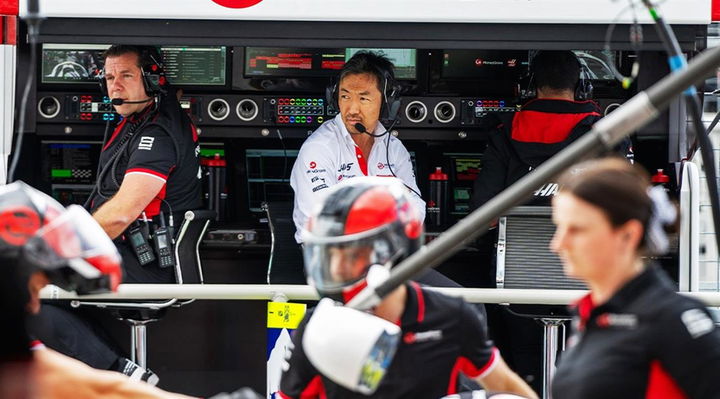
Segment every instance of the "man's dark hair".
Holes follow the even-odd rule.
[[[575,90],[578,81],[580,76],[580,65],[576,55],[571,51],[540,51],[532,58],[530,69],[537,88],[548,88],[558,90],[565,90],[563,89]]]
[[[378,89],[381,93],[384,93],[384,87],[386,76],[389,78],[388,87],[392,86],[394,78],[394,65],[385,55],[370,51],[363,50],[358,52],[346,62],[341,71],[339,76],[338,83],[348,75],[359,74],[370,74],[376,77]]]
[[[136,54],[138,57],[138,67],[142,68],[157,63],[162,63],[162,59],[160,54],[156,47],[152,46],[121,45],[113,45],[102,53],[102,57],[104,61],[109,57],[117,57],[129,54]]]

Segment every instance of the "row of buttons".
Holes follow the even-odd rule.
[[[300,124],[308,123],[312,123],[314,121],[321,124],[325,119],[321,116],[314,118],[311,116],[279,116],[277,119],[278,123],[302,123]]]
[[[503,100],[477,100],[475,104],[476,107],[504,107],[505,105],[505,101]]]
[[[315,98],[312,99],[308,98],[278,98],[278,105],[287,105],[310,106],[324,106],[324,100]]]
[[[280,105],[282,106],[278,106],[278,115],[323,115],[324,111],[324,106],[284,106]]]

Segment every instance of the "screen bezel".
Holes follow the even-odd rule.
[[[160,48],[165,47],[223,47],[225,55],[225,80],[224,84],[180,84],[170,83],[172,87],[183,89],[188,88],[195,92],[214,91],[230,89],[233,77],[233,56],[229,53],[233,47],[222,45],[205,45],[207,46],[163,44],[165,45],[159,45]],[[57,90],[68,89],[73,90],[82,89],[86,89],[94,87],[99,88],[99,83],[96,81],[89,81],[75,82],[69,81],[47,82],[43,81],[42,76],[42,54],[43,46],[38,62],[37,67],[40,72],[37,81],[38,87],[46,89]],[[43,45],[60,46],[58,49],[70,50],[77,49],[82,50],[86,48],[102,48],[106,49],[111,45],[101,44],[51,43],[43,43]]]

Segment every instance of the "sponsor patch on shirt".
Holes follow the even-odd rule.
[[[325,184],[320,184],[312,189],[313,192],[316,192],[322,189],[328,188],[329,187]]]
[[[713,331],[714,329],[714,324],[712,319],[700,309],[689,309],[682,313],[681,319],[686,328],[691,336],[696,339]]]
[[[597,327],[606,328],[611,327],[633,329],[637,327],[638,323],[638,319],[636,315],[632,314],[625,314],[605,313],[598,316],[596,320]]]
[[[140,139],[139,145],[138,146],[138,150],[151,150],[155,139],[154,137],[146,136],[142,136]]]
[[[351,170],[351,169],[354,164],[355,163],[352,162],[348,163],[343,163],[337,171],[338,173]]]
[[[407,344],[411,344],[429,341],[438,341],[442,339],[443,335],[441,330],[428,330],[430,331],[416,332],[407,332],[403,337],[403,341]]]

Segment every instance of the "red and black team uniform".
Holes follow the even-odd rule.
[[[593,124],[601,118],[601,111],[594,101],[572,101],[556,99],[535,99],[524,104],[521,110],[513,115],[512,120],[500,125],[497,131],[489,137],[488,147],[484,153],[482,167],[474,185],[472,204],[475,209],[481,206],[507,187],[511,185],[590,130]],[[539,205],[548,205],[551,197],[557,190],[557,185],[549,183],[535,191],[533,203]]]
[[[118,190],[125,176],[132,174],[143,174],[163,181],[164,185],[158,195],[145,209],[145,216],[149,219],[156,218],[162,210],[166,220],[172,210],[174,220],[179,223],[185,211],[200,208],[202,204],[198,137],[196,129],[185,112],[181,108],[174,94],[171,93],[163,97],[156,110],[153,103],[139,113],[123,119],[117,126],[100,154],[100,171],[98,193],[92,198],[91,209],[92,213],[113,196]],[[140,266],[130,246],[126,244],[124,234],[115,240],[123,258],[124,282],[159,283],[175,282],[173,268],[161,269],[155,264]]]
[[[381,384],[373,397],[378,398],[438,398],[456,392],[458,379],[461,372],[472,378],[488,374],[499,360],[499,353],[488,339],[485,323],[478,314],[474,306],[469,305],[459,298],[455,298],[421,288],[417,283],[412,282],[406,285],[408,294],[404,312],[398,323],[402,329],[403,337],[394,359]],[[302,348],[302,337],[310,312],[293,335],[294,348],[289,361],[289,369],[282,375],[280,397],[287,398],[366,398],[367,396],[347,390],[324,377],[311,365]]]
[[[162,210],[166,219],[171,208],[174,215],[176,231],[185,211],[201,207],[201,183],[199,171],[199,153],[197,133],[189,118],[180,106],[173,91],[163,97],[156,108],[153,103],[139,113],[123,119],[115,129],[100,155],[100,170],[97,193],[91,199],[90,205],[92,213],[116,194],[125,176],[134,173],[141,173],[163,180],[165,184],[159,194],[145,209],[146,217],[152,221]],[[94,368],[124,371],[128,363],[119,354],[123,352],[109,337],[105,330],[117,328],[118,322],[105,311],[89,308],[72,309],[62,304],[43,305],[40,315],[32,319],[32,332],[49,347],[59,352],[84,362]],[[123,260],[123,283],[175,283],[174,267],[160,268],[155,261],[142,266],[123,234],[114,240]]]
[[[599,107],[594,101],[573,101],[543,98],[531,100],[524,104],[521,110],[507,118],[489,138],[487,148],[483,154],[482,167],[475,182],[471,202],[472,209],[477,209],[505,189],[589,131],[602,115]],[[537,391],[541,392],[542,372],[542,327],[530,318],[523,318],[507,313],[504,307],[490,305],[487,312],[492,335],[511,367]],[[534,192],[533,197],[525,205],[548,206],[559,185],[553,182],[547,182]],[[490,253],[494,258],[497,235],[496,230],[479,239],[477,244],[481,252]],[[481,286],[490,287],[495,286],[496,273],[493,261],[489,268],[480,270],[477,274]]]
[[[659,268],[652,266],[624,286],[606,303],[595,307],[589,295],[583,298],[576,305],[575,333],[570,342],[571,347],[563,354],[553,382],[552,398],[661,398],[665,399],[684,398],[720,398],[720,333],[704,305],[697,301],[677,294],[671,282]]]

